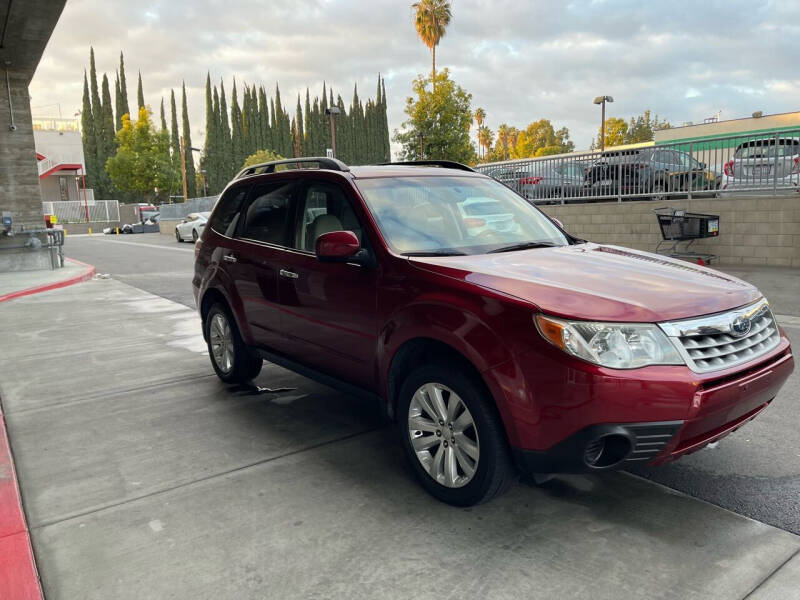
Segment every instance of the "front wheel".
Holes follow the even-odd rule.
[[[194,243],[196,243],[198,239],[198,233],[196,229],[192,231],[192,239]]]
[[[181,236],[177,228],[176,228],[175,232],[175,236],[178,243],[180,243],[183,241]]]
[[[507,490],[518,477],[511,461],[502,423],[490,397],[481,383],[470,373],[438,365],[418,367],[406,379],[401,388],[397,413],[404,451],[412,469],[423,487],[437,499],[456,506],[469,506],[487,501]]]
[[[207,315],[204,323],[209,355],[214,369],[218,377],[225,383],[242,383],[249,382],[258,375],[261,370],[263,363],[262,359],[253,354],[242,339],[237,326],[224,304],[218,303],[212,306]]]

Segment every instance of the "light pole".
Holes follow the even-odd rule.
[[[613,103],[614,101],[613,97],[606,95],[602,96],[599,96],[594,99],[593,103],[597,105],[597,104],[602,105],[601,120],[601,135],[600,146],[601,152],[604,151],[605,143],[605,115],[606,103]]]
[[[200,170],[199,172],[201,175],[203,180],[204,196],[205,197],[207,197],[207,182],[206,175],[207,171],[205,170]]]
[[[340,114],[340,110],[337,106],[332,106],[325,109],[325,114],[329,115],[330,121],[331,132],[332,148],[333,157],[336,158],[336,145],[335,132],[334,117]]]

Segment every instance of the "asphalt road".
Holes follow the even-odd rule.
[[[800,412],[797,408],[800,401],[800,368],[798,368],[769,409],[750,424],[722,440],[717,447],[706,449],[660,468],[634,470],[635,474],[760,521],[800,534]],[[193,264],[193,248],[191,244],[177,243],[173,237],[159,234],[142,234],[125,236],[74,236],[67,239],[66,256],[95,265],[98,271],[133,286],[193,308],[194,302],[191,290],[191,276]],[[800,274],[797,269],[751,269],[730,270],[736,275],[754,282],[773,302],[776,313],[789,316],[781,323],[796,346],[800,347]]]

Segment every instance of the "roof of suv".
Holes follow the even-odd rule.
[[[400,165],[366,165],[350,167],[350,173],[356,178],[362,178],[410,176],[481,176],[480,173],[463,170],[432,166]]]

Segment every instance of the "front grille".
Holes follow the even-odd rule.
[[[750,306],[706,317],[660,324],[661,328],[672,338],[690,368],[696,372],[708,372],[736,366],[753,360],[763,355],[778,345],[780,338],[777,325],[766,301],[762,300]]]

